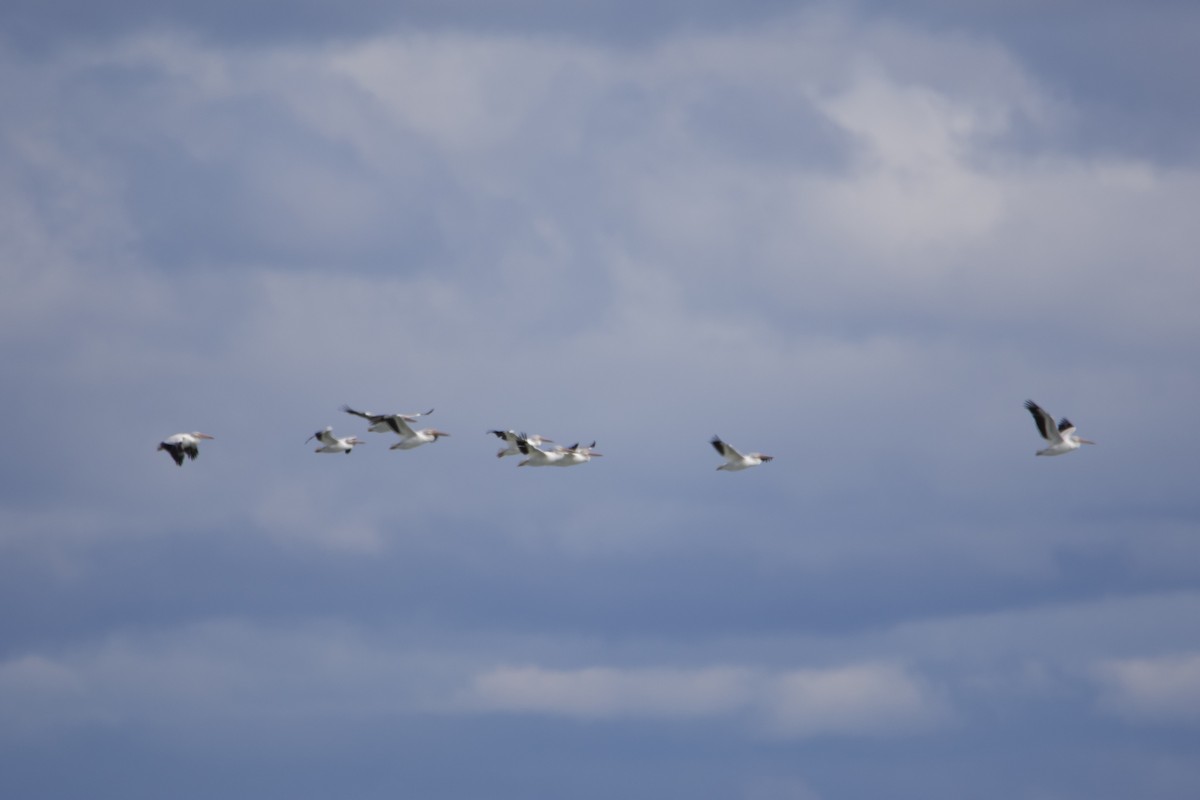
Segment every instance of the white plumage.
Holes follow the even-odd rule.
[[[365,418],[371,422],[370,432],[385,432],[390,431],[401,437],[401,441],[393,445],[389,449],[408,450],[429,443],[449,434],[433,428],[415,430],[410,426],[418,417],[431,414],[434,409],[425,412],[410,414],[376,414],[356,410],[348,406],[341,407],[344,412]]]
[[[368,430],[372,432],[391,432],[403,435],[402,430],[407,429],[410,424],[415,422],[419,417],[432,414],[435,409],[432,408],[425,412],[388,414],[379,414],[356,410],[344,404],[341,408],[344,412],[367,419],[371,424]]]
[[[518,434],[516,444],[519,450],[526,458],[520,462],[517,466],[551,466],[566,467],[588,462],[594,457],[602,456],[602,454],[594,451],[595,441],[590,445],[582,447],[577,443],[567,447],[556,446],[548,450],[539,447],[532,442],[530,437],[523,434]]]
[[[178,466],[182,466],[185,458],[197,459],[199,451],[199,441],[206,439],[214,439],[215,437],[199,432],[178,433],[168,437],[161,442],[156,449],[167,451]]]
[[[1076,428],[1066,417],[1062,418],[1056,425],[1052,416],[1033,401],[1028,399],[1024,406],[1033,416],[1039,432],[1049,445],[1035,454],[1039,456],[1054,456],[1064,454],[1076,450],[1083,444],[1095,444],[1095,442],[1081,438],[1076,435]]]
[[[743,454],[723,441],[719,436],[714,436],[711,441],[712,445],[720,455],[727,459],[726,463],[717,467],[718,470],[739,471],[771,461],[775,457],[756,452]]]
[[[314,451],[318,453],[344,453],[349,454],[355,446],[364,443],[355,436],[341,437],[334,436],[331,426],[327,426],[324,430],[318,431],[308,438],[306,442],[315,438],[324,445]]]
[[[522,454],[518,445],[518,439],[524,435],[528,444],[539,447],[544,443],[553,443],[552,439],[537,434],[529,435],[519,434],[511,430],[504,431],[496,430],[486,431],[491,434],[506,442],[508,446],[498,451],[497,458]]]

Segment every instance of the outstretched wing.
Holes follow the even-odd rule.
[[[337,439],[333,436],[331,427],[327,426],[325,429],[318,431],[311,435],[307,441],[310,441],[315,438],[321,443],[325,445],[331,445],[336,443]]]
[[[1054,421],[1051,415],[1031,400],[1026,400],[1025,407],[1030,412],[1034,418],[1041,436],[1049,442],[1054,442],[1060,440],[1059,430]]]
[[[404,415],[391,415],[382,420],[393,432],[404,438],[408,438],[416,435],[408,423],[409,418]]]
[[[184,449],[180,444],[165,442],[160,443],[160,449],[165,450],[173,459],[178,466],[182,466],[185,458]]]
[[[373,423],[377,423],[383,419],[382,415],[377,415],[370,412],[356,410],[347,405],[343,405],[340,409],[346,413],[361,417],[370,421]]]
[[[711,443],[715,450],[725,458],[731,461],[744,458],[736,449],[726,443],[718,436],[714,436]]]

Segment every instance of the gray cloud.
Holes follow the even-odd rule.
[[[136,24],[125,5],[84,36],[89,10],[53,31],[33,7],[7,7],[8,19],[45,33],[0,54],[0,327],[10,424],[0,460],[0,601],[0,690],[16,713],[0,732],[13,745],[0,786],[22,796],[78,794],[113,765],[156,763],[112,790],[133,797],[170,774],[201,796],[241,796],[264,784],[297,796],[393,794],[402,773],[428,796],[530,796],[513,763],[560,796],[867,796],[901,784],[930,797],[958,797],[967,777],[996,796],[1191,797],[1197,782],[1159,708],[1172,703],[1146,694],[1195,650],[1195,425],[1195,168],[1168,136],[1085,134],[1104,103],[1135,111],[1099,77],[1064,97],[1090,60],[1068,51],[1051,67],[1026,28],[926,3],[901,20],[867,4],[853,11],[661,7],[642,31],[610,5],[539,19],[389,22],[392,11],[370,7],[316,34],[322,11],[302,7],[274,31],[223,8],[163,10]],[[484,431],[510,427],[598,445],[605,457],[573,470],[518,470]],[[344,403],[385,411],[428,409],[451,438],[404,454],[337,409]],[[1041,459],[1026,397],[1076,422],[1099,446],[1059,459]],[[752,474],[718,474],[713,433],[777,456]],[[218,436],[181,470],[153,448],[164,435],[197,428]],[[327,424],[368,438],[351,456],[315,456],[303,438]],[[295,782],[247,763],[245,752],[307,766]],[[1154,72],[1157,55],[1139,47],[1130,86]],[[1145,130],[1178,115],[1148,96]],[[1092,32],[1133,11],[1100,9]],[[1172,762],[1178,779],[1164,784],[1152,765]],[[1145,10],[1144,31],[1171,17]]]

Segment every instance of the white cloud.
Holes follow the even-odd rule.
[[[1029,320],[1058,311],[1059,299],[1081,291],[1083,304],[1066,312],[1074,322],[1115,337],[1188,334],[1196,324],[1180,298],[1194,296],[1195,278],[1182,255],[1193,250],[1184,210],[1196,192],[1194,174],[1160,174],[1150,165],[1121,159],[1030,156],[999,144],[1019,116],[1045,126],[1046,94],[1020,65],[993,44],[934,37],[902,26],[852,26],[843,18],[805,14],[770,28],[681,37],[626,51],[525,37],[442,35],[382,38],[325,49],[282,48],[221,53],[189,40],[146,36],[72,65],[77,72],[114,62],[156,75],[168,103],[135,108],[139,134],[186,147],[203,166],[236,170],[242,196],[257,198],[240,212],[251,250],[305,241],[337,253],[374,241],[370,254],[413,268],[402,243],[379,231],[404,224],[415,206],[429,209],[443,258],[479,274],[500,275],[495,284],[538,319],[549,308],[578,303],[579,276],[592,271],[601,287],[621,280],[622,261],[661,275],[676,291],[684,324],[725,293],[732,314],[745,313],[748,298],[811,314],[843,313],[864,325],[886,311],[958,323],[968,318]],[[716,148],[709,120],[694,110],[721,101],[724,91],[772,108],[782,103],[844,135],[849,158],[804,160]],[[134,165],[94,156],[72,156],[71,172],[90,176],[79,237],[137,243],[136,218],[122,208],[123,170]],[[203,125],[224,104],[258,96],[285,140],[271,130],[246,138],[225,114]],[[498,320],[483,307],[497,295],[464,293],[458,313],[439,320],[439,330],[475,329]],[[119,276],[112,293],[146,306],[173,301],[135,275]],[[354,286],[342,273],[342,295],[358,289],[394,297],[386,285]],[[252,270],[270,283],[284,267],[266,264]],[[1115,261],[1149,253],[1135,272]],[[62,241],[62,228],[38,236]],[[261,252],[238,257],[261,265]],[[20,223],[35,232],[45,219]],[[583,142],[561,132],[587,132]]]
[[[421,36],[386,38],[355,45],[332,55],[328,63],[333,73],[350,79],[379,103],[398,127],[409,129],[450,151],[475,151],[512,145],[543,112],[557,111],[541,121],[553,124],[563,109],[551,109],[544,104],[561,87],[565,73],[587,94],[597,88],[593,81],[604,77],[594,74],[611,66],[609,60],[581,45],[567,46],[549,41],[536,41],[521,37],[448,36]]]
[[[992,133],[1003,123],[972,107],[969,98],[952,98],[928,86],[901,86],[883,75],[868,74],[857,77],[847,90],[820,103],[831,119],[851,133],[862,143],[854,174],[817,189],[824,198],[813,206],[830,209],[831,219],[848,239],[873,250],[880,259],[895,259],[895,249],[938,246],[982,238],[993,232],[1005,209],[1001,180],[970,165],[977,139]],[[857,236],[867,230],[870,236]]]
[[[935,726],[945,720],[948,709],[931,687],[909,671],[896,665],[884,664],[858,664],[835,669],[790,671],[777,676],[771,681],[765,710],[769,730],[781,736],[810,736],[828,734],[874,734],[891,733]]]
[[[395,635],[364,630],[338,621],[311,620],[295,626],[272,627],[238,620],[214,620],[162,631],[115,634],[56,653],[24,653],[0,662],[0,705],[21,712],[0,729],[0,737],[22,737],[70,730],[82,725],[128,725],[185,729],[198,725],[209,730],[227,730],[230,723],[275,724],[280,720],[306,718],[353,718],[418,712],[430,705],[429,697],[444,680],[446,666],[440,658],[402,648]]]
[[[66,373],[71,386],[31,387],[48,418],[73,411],[66,396],[99,395],[108,424],[93,436],[96,450],[115,450],[217,417],[228,469],[246,478],[226,507],[277,535],[378,552],[381,504],[346,512],[303,497],[316,481],[260,478],[293,467],[298,446],[263,454],[278,441],[332,422],[342,401],[439,405],[452,431],[510,425],[618,445],[586,480],[666,472],[644,459],[617,460],[649,441],[688,447],[717,432],[781,453],[757,484],[802,482],[829,509],[904,462],[955,497],[1017,487],[1020,477],[985,475],[987,454],[1012,446],[1026,385],[1068,382],[1114,408],[1157,403],[1153,416],[1169,418],[1196,381],[1185,369],[1171,386],[1156,385],[1130,343],[1186,348],[1196,337],[1193,204],[1200,182],[1195,172],[1109,156],[1050,156],[1002,146],[1019,116],[1045,126],[1049,98],[1023,66],[995,45],[831,16],[803,15],[773,26],[674,36],[625,50],[521,36],[388,36],[330,46],[221,49],[190,39],[151,34],[65,62],[20,64],[22,78],[39,87],[37,113],[5,117],[18,130],[9,159],[22,160],[50,199],[39,205],[18,186],[0,192],[7,285],[0,336],[23,343],[32,329],[55,343],[36,363],[41,375]],[[218,236],[235,263],[201,279],[147,261],[131,188],[146,144],[169,155],[206,218],[232,202],[257,206]],[[1053,540],[1010,549],[997,528],[987,541],[956,540],[962,558],[1033,573],[1051,571]],[[622,552],[656,539],[642,530],[670,527],[672,504],[631,496]],[[1032,353],[1043,329],[1073,338],[1062,358],[1094,347],[1105,368],[1069,374]],[[25,130],[30,120],[83,95],[89,87],[85,148],[63,128]],[[435,210],[418,228],[440,244],[413,253],[408,235],[388,236],[414,208]],[[797,145],[758,149],[752,128],[778,126],[797,134]],[[763,544],[769,557],[789,549],[814,562],[830,552],[779,536]],[[744,129],[710,113],[733,96],[754,111]],[[287,253],[307,253],[306,241],[337,254],[297,268]],[[180,211],[158,235],[183,238],[197,220]],[[48,425],[45,453],[70,447],[70,430]],[[572,547],[586,553],[606,532],[580,525]],[[853,419],[862,447],[847,447],[840,426],[808,422]],[[214,172],[236,176],[232,189],[214,189],[202,179]],[[193,485],[221,457],[215,448],[187,478]],[[878,547],[925,554],[873,532]],[[363,225],[380,237],[373,248],[358,250]],[[915,426],[937,399],[940,422]],[[89,84],[93,70],[131,81]],[[946,446],[979,430],[978,447]],[[172,184],[153,197],[181,198]],[[463,437],[443,444],[464,454]]]
[[[1096,705],[1113,722],[1195,724],[1200,717],[1194,594],[1198,544],[1190,504],[1196,433],[1189,404],[1197,394],[1197,165],[1112,150],[1072,151],[1063,89],[991,39],[846,14],[806,13],[764,23],[661,29],[624,44],[530,33],[509,22],[468,35],[455,28],[332,39],[223,40],[154,33],[0,51],[0,342],[11,359],[0,539],[15,605],[0,662],[0,735],[8,739],[121,725],[113,751],[158,733],[212,737],[240,753],[257,732],[338,739],[316,767],[336,781],[361,737],[432,714],[444,730],[408,756],[437,768],[490,752],[493,735],[518,748],[581,721],[606,744],[578,773],[627,765],[619,735],[636,726],[693,738],[727,783],[756,799],[846,794],[836,774],[861,741],[828,748],[834,762],[796,761],[794,747],[717,747],[742,740],[893,737],[961,726],[969,733],[949,757],[1011,775],[1018,755],[990,750],[1002,738],[1052,714],[1086,741]],[[354,456],[318,456],[302,440],[317,427],[363,431],[336,407],[346,402],[388,412],[433,407],[452,439],[406,454],[375,433]],[[487,428],[513,426],[571,441],[597,439],[606,457],[582,469],[532,473],[497,458]],[[1037,436],[1019,404],[1029,395],[1077,421],[1102,446],[1066,460],[1033,459]],[[778,456],[771,466],[739,477],[716,473],[711,434]],[[219,437],[182,470],[153,448],[164,434],[197,428]],[[881,765],[880,782],[960,782],[918,757]],[[641,760],[681,781],[673,755],[654,749]],[[221,746],[180,749],[207,769]]]
[[[499,667],[475,676],[463,700],[464,707],[474,710],[545,714],[589,718],[620,718],[625,717],[668,718],[722,715],[743,707],[749,699],[751,676],[745,670],[726,668],[690,670],[666,669],[645,669],[629,670],[596,667],[573,670],[554,670],[533,666]]]
[[[560,671],[534,666],[500,667],[475,675],[461,699],[464,709],[586,718],[635,719],[747,716],[768,735],[784,737],[877,734],[911,731],[936,724],[945,718],[945,705],[927,685],[904,668],[888,664],[857,664],[836,668],[769,672],[751,668],[631,669],[596,667]]]
[[[161,632],[118,634],[59,653],[29,652],[0,662],[0,702],[22,713],[0,732],[13,737],[95,723],[129,722],[158,726],[188,725],[201,720],[222,728],[230,721],[291,719],[311,716],[356,717],[399,714],[533,714],[581,719],[682,721],[691,720],[741,720],[745,731],[778,738],[886,734],[926,729],[946,720],[946,704],[922,678],[898,665],[877,662],[818,669],[774,670],[742,666],[553,669],[530,665],[478,669],[479,652],[411,646],[401,631],[365,629],[338,621],[311,621],[295,626],[275,627],[234,620],[215,620]]]
[[[1135,721],[1167,723],[1200,723],[1200,653],[1186,653],[1168,656],[1104,660],[1095,666],[1093,674],[1100,688],[1100,707],[1107,711]]]

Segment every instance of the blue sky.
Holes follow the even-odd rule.
[[[10,427],[0,463],[0,793],[13,797],[578,798],[1194,798],[1200,789],[1200,502],[1196,497],[1200,349],[1197,109],[1196,9],[1188,3],[909,3],[460,3],[104,3],[7,3],[0,18],[0,335]],[[571,470],[527,470],[496,456],[495,427],[596,444],[605,457]],[[423,411],[451,437],[407,453],[337,409],[344,404],[379,411]],[[1072,419],[1099,446],[1045,460],[1025,399]],[[711,435],[777,458],[750,473],[717,473]],[[164,436],[191,429],[216,435],[183,470],[153,448]],[[315,456],[304,438],[326,424],[369,441],[350,456]]]

